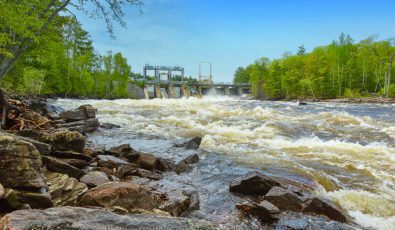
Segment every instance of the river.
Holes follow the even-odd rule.
[[[360,225],[377,229],[395,229],[395,105],[361,104],[310,103],[303,107],[294,102],[272,102],[248,100],[224,97],[207,97],[207,98],[136,100],[121,99],[112,101],[108,100],[80,100],[60,99],[52,103],[67,109],[83,104],[90,104],[97,108],[100,122],[108,122],[121,125],[121,129],[102,130],[88,137],[92,145],[100,144],[109,147],[129,142],[136,149],[163,154],[171,145],[172,141],[197,136],[204,136],[201,148],[211,154],[204,155],[199,166],[183,178],[188,177],[192,185],[199,187],[201,197],[201,213],[221,215],[221,208],[226,209],[226,193],[226,175],[244,173],[245,169],[256,168],[266,170],[274,174],[289,172],[301,174],[314,179],[319,183],[316,193],[341,204]]]

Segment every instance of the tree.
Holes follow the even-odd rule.
[[[305,55],[306,51],[306,50],[303,44],[302,45],[298,47],[297,55],[301,55],[299,56]]]
[[[236,84],[244,83],[248,83],[248,74],[246,70],[242,67],[238,67],[235,72],[234,77],[233,83],[234,82]]]
[[[113,20],[123,26],[126,24],[122,20],[124,16],[123,7],[125,4],[140,5],[142,4],[141,0],[106,0],[102,1],[96,0],[6,0],[0,0],[0,81],[7,74],[26,51],[39,41],[40,37],[51,32],[60,16],[58,15],[62,12],[69,11],[70,7],[86,12],[90,10],[84,7],[89,3],[96,7],[88,13],[95,17],[104,19],[108,31],[110,36],[114,36],[113,31]],[[4,107],[8,107],[8,103],[3,94],[3,90],[0,90],[0,106],[3,110],[4,115]]]

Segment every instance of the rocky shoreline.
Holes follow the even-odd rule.
[[[96,116],[96,111],[90,104],[68,111],[49,105],[45,99],[12,98],[9,103],[19,107],[20,113],[8,112],[5,130],[0,132],[0,229],[230,229],[243,229],[236,226],[230,226],[223,223],[188,215],[192,212],[200,209],[199,194],[196,190],[170,185],[158,186],[171,173],[182,174],[194,168],[199,162],[202,152],[199,148],[202,138],[196,137],[181,143],[174,143],[173,149],[184,152],[180,157],[164,158],[151,153],[139,151],[128,144],[121,145],[110,148],[88,146],[86,134],[102,129],[120,128],[111,124],[101,124]],[[241,218],[258,222],[258,228],[271,229],[360,229],[339,205],[314,195],[314,188],[267,175],[261,172],[252,171],[238,178],[232,178],[228,190],[235,199],[234,208]]]

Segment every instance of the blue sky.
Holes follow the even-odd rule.
[[[213,74],[215,82],[231,82],[235,69],[239,66],[246,66],[261,57],[278,58],[286,51],[295,53],[300,45],[304,44],[308,51],[317,46],[326,45],[338,37],[341,32],[349,33],[354,40],[358,41],[372,35],[380,35],[378,39],[386,39],[395,37],[395,0],[276,0],[144,0],[142,15],[136,7],[130,6],[125,10],[126,14],[125,21],[127,25],[126,29],[116,26],[115,31],[116,39],[112,40],[106,33],[104,22],[88,18],[82,13],[76,13],[84,28],[91,34],[95,48],[103,54],[108,50],[115,52],[121,52],[126,57],[134,72],[142,72],[144,64],[159,65],[180,65],[185,67],[186,74],[197,78],[199,71],[199,61],[209,61],[213,63]]]

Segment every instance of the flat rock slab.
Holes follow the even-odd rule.
[[[103,172],[97,171],[93,171],[95,172],[90,172],[86,174],[80,178],[80,181],[88,185],[89,186],[94,187],[110,182],[110,181],[107,175]]]
[[[0,221],[0,229],[6,230],[15,229],[77,229],[92,230],[125,229],[156,229],[160,230],[193,229],[215,229],[215,226],[209,222],[205,221],[176,217],[172,217],[145,215],[119,215],[102,209],[98,209],[75,207],[58,207],[44,210],[22,210],[13,212],[3,217]]]

